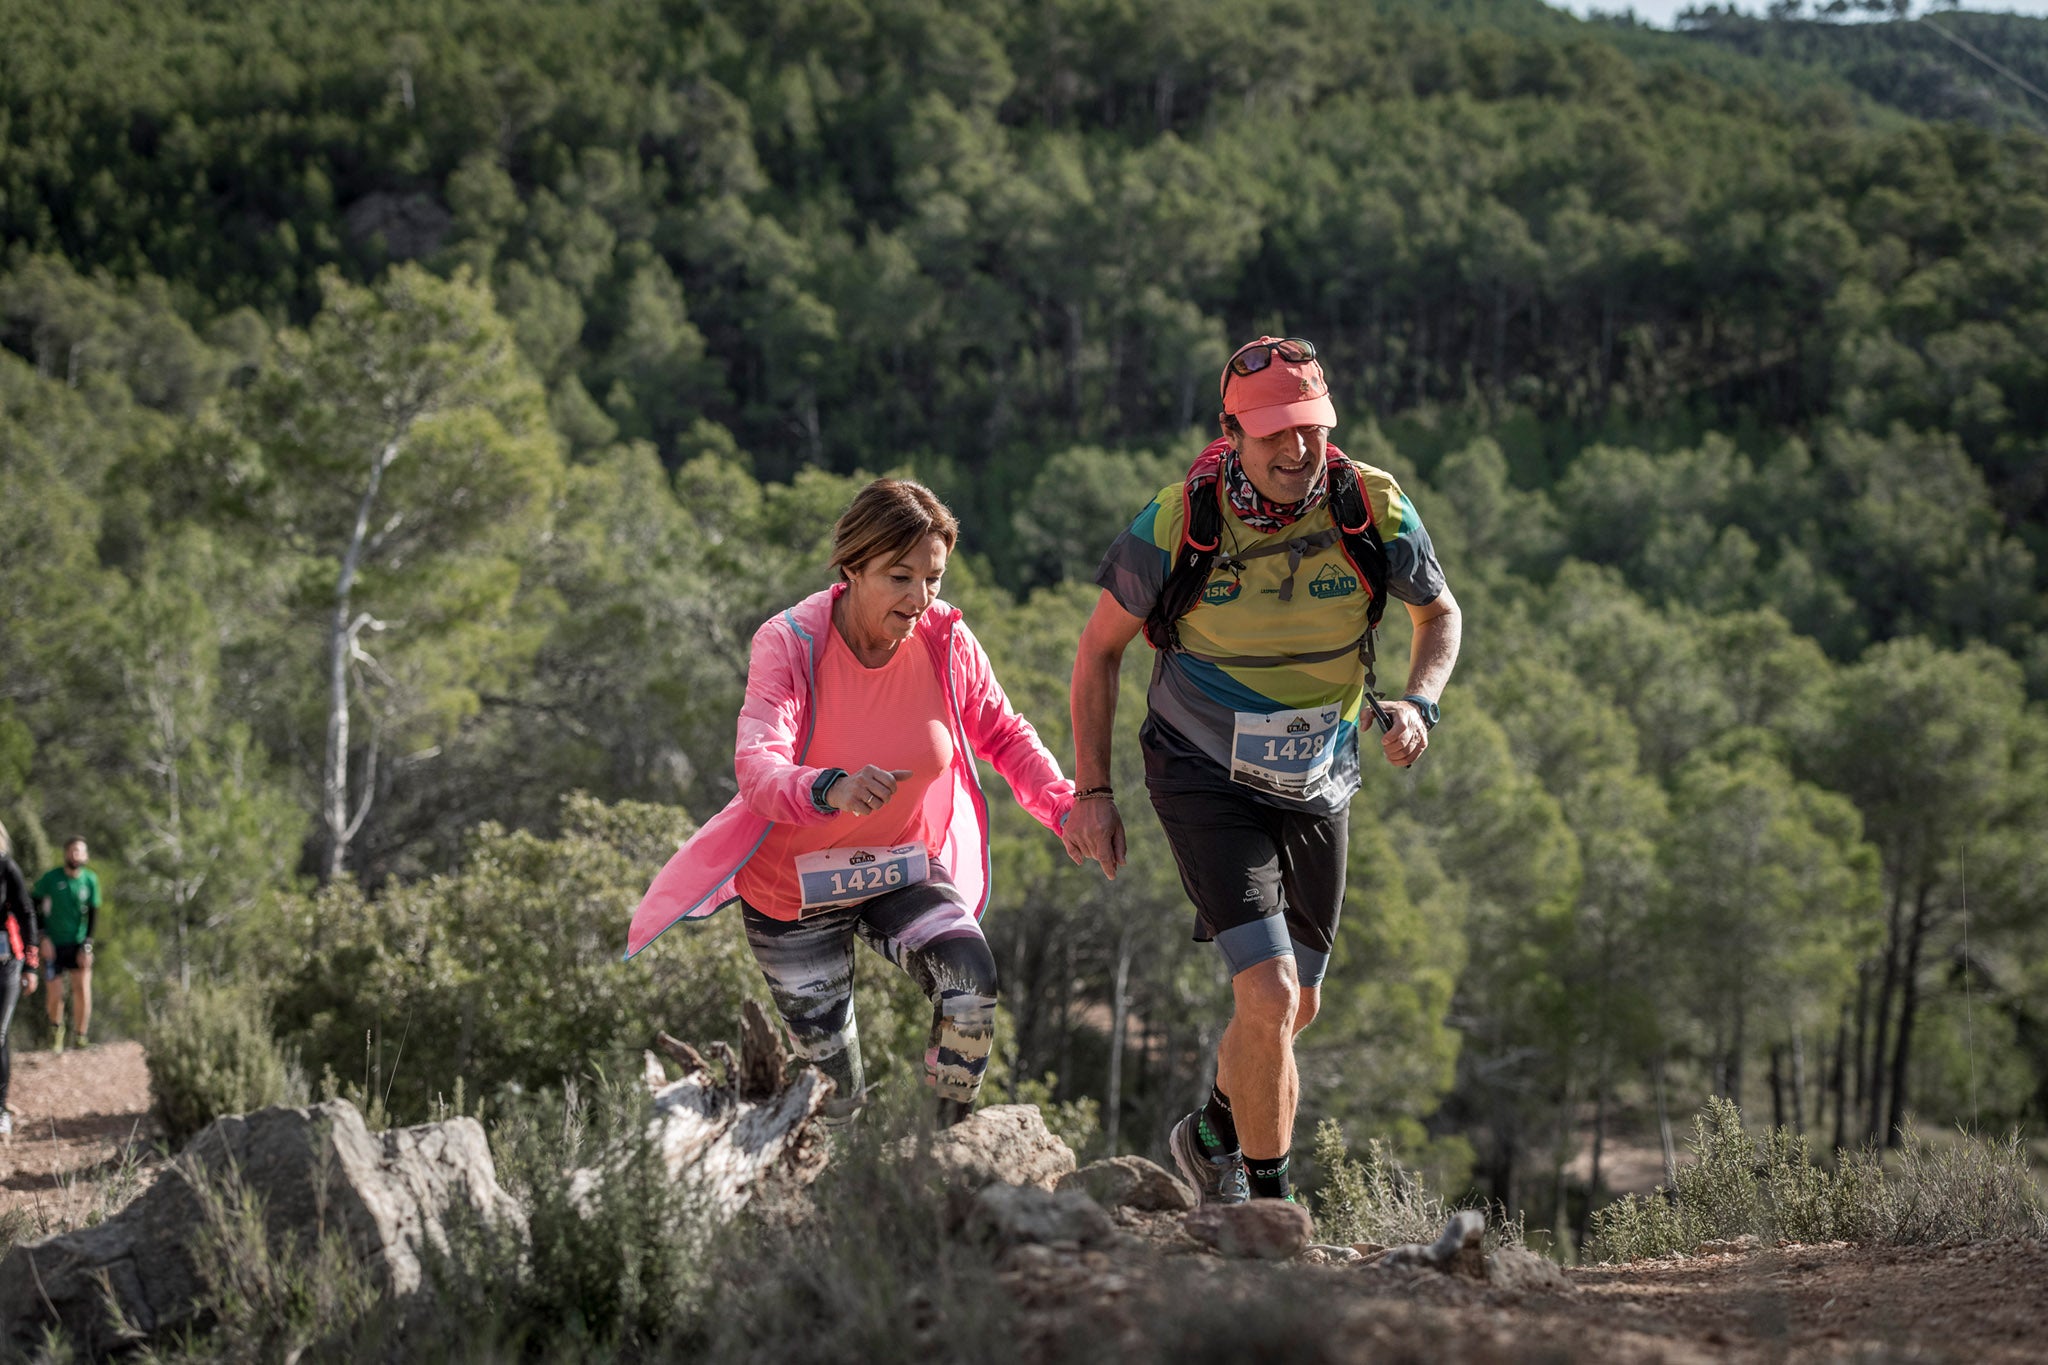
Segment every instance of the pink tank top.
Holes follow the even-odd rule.
[[[808,766],[856,771],[866,765],[911,773],[881,810],[862,817],[843,812],[817,825],[772,824],[765,839],[736,877],[735,888],[746,903],[774,919],[797,919],[802,901],[794,859],[804,854],[830,848],[887,846],[917,842],[936,855],[948,826],[946,776],[955,758],[944,686],[925,649],[914,639],[903,642],[882,668],[864,668],[834,627],[827,638],[817,670],[812,741],[802,760]]]

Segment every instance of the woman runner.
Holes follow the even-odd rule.
[[[672,856],[638,906],[629,933],[629,959],[678,920],[704,918],[737,898],[749,943],[798,1051],[837,1083],[827,1118],[844,1121],[863,1099],[863,1073],[851,994],[857,938],[915,979],[934,1005],[925,1074],[937,1093],[940,1125],[956,1123],[972,1110],[992,1044],[998,975],[978,921],[988,902],[988,813],[974,765],[978,756],[1002,775],[1025,810],[1057,834],[1073,806],[1075,791],[1030,724],[1011,709],[980,644],[938,592],[959,524],[934,494],[916,482],[882,478],[864,488],[835,525],[831,566],[840,581],[771,618],[754,636],[735,759],[740,794]]]
[[[11,1053],[8,1039],[14,1012],[23,992],[33,993],[39,986],[39,936],[34,908],[23,874],[11,855],[11,840],[4,826],[0,826],[0,923],[4,923],[6,960],[0,966],[0,1136],[10,1136],[13,1128],[13,1112],[7,1107],[11,1075]]]

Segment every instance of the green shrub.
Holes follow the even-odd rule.
[[[180,1144],[220,1115],[244,1113],[273,1104],[305,1103],[305,1083],[270,1033],[262,1007],[249,993],[238,989],[201,986],[175,995],[151,1020],[146,1043],[154,1112],[171,1140]]]
[[[452,1237],[454,1254],[435,1266],[431,1313],[407,1325],[407,1348],[421,1358],[628,1360],[666,1359],[905,1362],[947,1358],[937,1345],[1006,1341],[1010,1309],[986,1254],[948,1239],[945,1192],[930,1182],[914,1137],[929,1120],[929,1097],[919,1086],[886,1086],[853,1126],[834,1135],[833,1163],[806,1192],[764,1191],[734,1220],[720,1227],[685,1183],[673,1182],[647,1132],[648,1098],[629,1086],[603,1087],[588,1102],[576,1095],[534,1097],[500,1109],[492,1140],[501,1180],[527,1211],[531,1243],[523,1257],[503,1233],[473,1226]],[[571,1198],[563,1173],[575,1168],[602,1168],[608,1175],[583,1199]]]
[[[804,1196],[780,1206],[752,1207],[714,1240],[711,1275],[721,1290],[700,1302],[687,1344],[694,1359],[771,1360],[787,1365],[832,1365],[845,1361],[923,1365],[936,1360],[1011,1359],[1017,1354],[1016,1298],[998,1281],[990,1252],[950,1237],[947,1193],[931,1177],[922,1142],[931,1120],[928,1093],[909,1085],[889,1088],[837,1139],[832,1164]]]
[[[1362,1161],[1350,1157],[1340,1126],[1332,1119],[1325,1119],[1317,1126],[1314,1142],[1315,1161],[1324,1178],[1315,1206],[1318,1239],[1326,1242],[1395,1245],[1436,1240],[1457,1208],[1426,1187],[1419,1175],[1403,1166],[1390,1147],[1377,1138],[1369,1143]],[[1521,1221],[1496,1217],[1488,1209],[1487,1246],[1521,1246],[1523,1238]]]
[[[391,883],[372,896],[344,878],[288,906],[292,940],[303,945],[303,960],[279,982],[272,1006],[279,1033],[315,1077],[332,1070],[345,1095],[356,1082],[400,1124],[424,1121],[460,1079],[479,1098],[554,1090],[569,1076],[639,1074],[639,1055],[659,1029],[702,1041],[728,1034],[746,996],[764,992],[760,971],[731,918],[675,927],[632,963],[621,960],[626,928],[648,879],[691,826],[684,811],[630,803],[608,806],[574,795],[564,801],[562,834],[556,839],[484,824],[474,832],[459,870],[407,883]]]
[[[1624,1261],[1698,1249],[1702,1242],[1752,1235],[1767,1240],[1934,1244],[2048,1233],[2048,1216],[2033,1185],[2027,1152],[2016,1134],[1999,1143],[1960,1134],[1955,1141],[1937,1146],[1909,1128],[1894,1171],[1887,1171],[1880,1152],[1839,1153],[1833,1173],[1812,1163],[1804,1139],[1786,1129],[1773,1130],[1760,1145],[1744,1128],[1736,1105],[1716,1097],[1696,1120],[1690,1146],[1699,1160],[1677,1171],[1676,1190],[1625,1198],[1594,1212],[1588,1252],[1598,1259]]]
[[[203,1343],[183,1343],[194,1357],[211,1362],[259,1362],[292,1359],[341,1332],[364,1338],[372,1325],[389,1331],[389,1320],[378,1313],[380,1298],[365,1260],[337,1227],[313,1226],[279,1246],[270,1240],[262,1198],[242,1181],[239,1171],[231,1165],[197,1184],[205,1220],[193,1233],[194,1261],[202,1286],[206,1328]]]
[[[2032,1177],[2028,1152],[2017,1131],[1996,1142],[1959,1133],[1954,1140],[1937,1144],[1908,1128],[1899,1154],[1897,1172],[1887,1175],[1881,1168],[1861,1174],[1872,1190],[1876,1239],[1898,1244],[1942,1244],[2013,1236],[2048,1237],[2048,1216]]]
[[[530,1248],[523,1273],[507,1274],[511,1258],[491,1252],[488,1235],[460,1259],[477,1303],[497,1302],[503,1314],[498,1329],[526,1348],[577,1342],[605,1348],[654,1348],[678,1338],[692,1321],[693,1305],[721,1296],[714,1284],[718,1269],[705,1261],[712,1223],[690,1183],[671,1180],[661,1153],[649,1137],[652,1102],[644,1088],[623,1084],[600,1086],[593,1102],[584,1100],[572,1082],[560,1097],[549,1096],[503,1113],[491,1137],[500,1180],[529,1215]],[[607,1172],[586,1197],[573,1199],[564,1172],[586,1167]]]

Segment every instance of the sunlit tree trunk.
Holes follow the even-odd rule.
[[[367,815],[374,792],[375,746],[365,764],[364,779],[355,812],[350,811],[349,773],[350,721],[350,668],[357,655],[359,633],[377,623],[352,616],[352,594],[370,533],[370,525],[383,475],[398,455],[401,443],[394,437],[374,455],[338,576],[334,607],[330,622],[328,707],[325,761],[323,767],[323,819],[328,835],[327,879],[342,875],[349,845]]]
[[[1120,1154],[1120,1121],[1122,1102],[1122,1070],[1128,1007],[1128,981],[1132,952],[1132,921],[1127,918],[1120,934],[1113,987],[1108,1086],[1105,1120],[1105,1136],[1108,1156]]]

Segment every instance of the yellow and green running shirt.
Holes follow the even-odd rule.
[[[1370,597],[1337,539],[1327,501],[1280,531],[1261,533],[1245,524],[1224,497],[1221,547],[1208,584],[1196,605],[1177,623],[1184,651],[1159,652],[1149,689],[1147,721],[1141,734],[1153,787],[1161,786],[1153,757],[1192,759],[1231,775],[1254,798],[1289,809],[1331,813],[1344,809],[1359,786],[1358,730],[1365,685],[1361,656],[1352,646],[1365,632]],[[1095,579],[1126,611],[1144,619],[1159,596],[1183,536],[1183,487],[1177,483],[1162,489],[1110,546]],[[1389,596],[1422,606],[1444,591],[1444,576],[1419,517],[1389,473],[1354,462],[1389,560]],[[1297,710],[1305,715],[1293,723],[1333,749],[1304,790],[1267,787],[1244,763],[1246,756],[1289,749],[1284,726],[1262,728],[1259,718]],[[1286,546],[1320,537],[1327,543],[1304,548],[1296,565]],[[1309,663],[1302,656],[1335,655]]]

